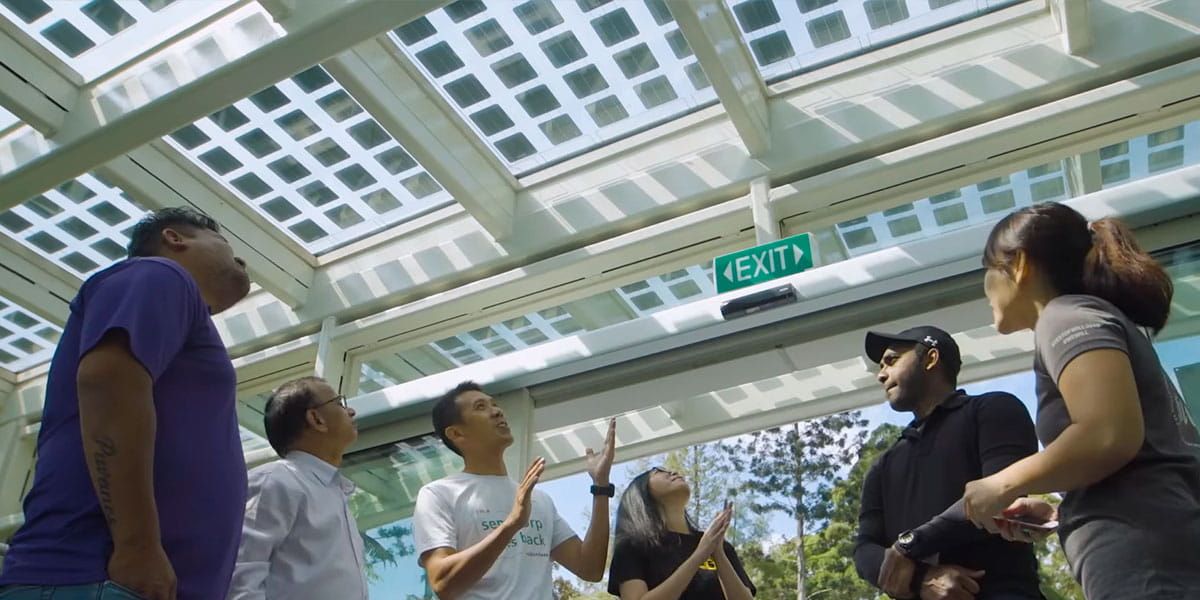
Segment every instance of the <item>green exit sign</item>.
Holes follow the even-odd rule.
[[[799,273],[813,267],[812,237],[810,233],[804,233],[718,257],[714,261],[714,272],[718,294],[775,279]]]

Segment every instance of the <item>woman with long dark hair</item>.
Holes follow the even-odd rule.
[[[700,531],[686,511],[691,491],[686,481],[678,474],[659,468],[653,468],[635,478],[623,494],[617,511],[614,552],[610,572],[608,591],[622,600],[749,600],[757,593],[745,572],[733,546],[724,540],[732,515],[732,507],[727,505],[706,531]]]
[[[964,498],[967,515],[976,525],[1010,538],[1031,541],[1031,531],[998,524],[997,515],[1058,520],[1061,543],[1088,600],[1200,599],[1200,440],[1181,397],[1161,366],[1147,330],[1156,333],[1166,325],[1173,291],[1171,279],[1158,263],[1140,249],[1129,230],[1119,220],[1103,219],[1090,224],[1078,212],[1062,204],[1048,203],[1020,209],[1000,221],[991,232],[984,254],[985,289],[998,331],[1004,334],[1033,329],[1036,349],[1034,366],[1038,399],[1037,432],[1045,449],[995,474],[967,485]],[[1052,492],[1066,492],[1058,511],[1045,502],[1021,497]]]

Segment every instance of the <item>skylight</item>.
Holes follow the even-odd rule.
[[[10,372],[18,372],[46,361],[50,358],[61,334],[60,328],[46,321],[31,311],[19,306],[5,296],[0,296],[0,367]]]
[[[125,258],[128,241],[127,231],[147,212],[137,206],[119,189],[93,175],[85,174],[33,198],[0,214],[0,230],[37,253],[82,278],[109,264]]]
[[[15,115],[8,111],[2,106],[0,106],[0,132],[1,132],[19,123],[20,121]]]
[[[181,1],[177,0],[0,0],[0,13],[89,80],[97,78],[110,70],[220,12],[232,4],[234,0]]]
[[[865,51],[981,15],[1020,0],[725,0],[730,8],[764,80],[772,82],[805,70],[841,60]]]
[[[637,282],[572,303],[535,312],[437,341],[415,349],[392,353],[361,363],[359,391],[365,393],[413,379],[524,349],[581,332],[649,315],[667,308],[715,295],[710,265],[690,267]]]
[[[662,0],[533,0],[486,4],[480,0],[460,0],[393,31],[392,39],[512,171],[519,175],[715,102],[715,93]]]
[[[449,204],[453,198],[323,69],[317,65],[172,133],[167,140],[237,195],[313,253],[326,251],[427,211]]]

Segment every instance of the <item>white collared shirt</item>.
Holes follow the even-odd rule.
[[[304,452],[292,451],[284,459],[255,468],[249,474],[249,485],[242,539],[228,598],[234,600],[284,599],[289,600],[365,600],[368,596],[362,541],[346,501],[355,485],[340,475],[333,465]]]

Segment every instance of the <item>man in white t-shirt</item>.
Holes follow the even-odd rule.
[[[603,577],[607,560],[609,537],[609,501],[616,491],[609,481],[615,446],[615,420],[610,421],[604,449],[599,453],[587,449],[587,469],[593,480],[591,522],[583,542],[557,512],[549,495],[534,488],[545,468],[544,458],[534,460],[519,483],[509,478],[503,459],[504,451],[514,442],[502,409],[475,382],[464,382],[438,399],[433,410],[433,427],[447,447],[464,458],[464,472],[425,485],[418,494],[413,520],[416,551],[432,588],[442,600],[552,600],[552,566],[555,561],[582,579],[595,582]]]

